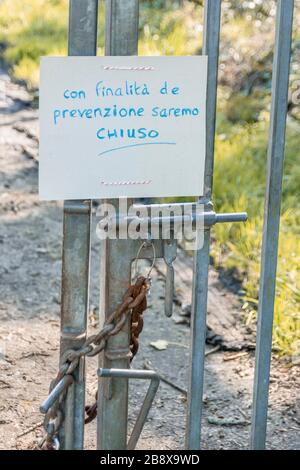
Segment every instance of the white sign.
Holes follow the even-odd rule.
[[[39,190],[40,198],[45,200],[115,198],[123,196],[138,197],[193,196],[203,194],[205,147],[205,127],[207,58],[202,56],[186,57],[135,57],[46,57],[41,59],[40,105],[40,145]]]

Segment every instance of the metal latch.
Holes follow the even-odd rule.
[[[118,369],[109,369],[99,368],[98,371],[98,376],[105,378],[113,378],[113,377],[129,379],[143,379],[150,380],[150,384],[143,402],[139,412],[128,442],[127,446],[127,450],[134,450],[139,438],[145,423],[158,388],[159,387],[160,379],[159,375],[155,372],[151,370]]]

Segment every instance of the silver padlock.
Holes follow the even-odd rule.
[[[176,258],[177,250],[177,240],[175,239],[164,240],[164,260],[166,264],[167,268],[165,290],[165,314],[168,318],[172,316],[173,309],[174,287],[174,271],[173,262]]]

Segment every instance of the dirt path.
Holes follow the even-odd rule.
[[[41,428],[23,436],[24,431],[40,422],[39,404],[46,397],[49,382],[56,372],[58,357],[62,214],[62,204],[38,202],[37,193],[38,167],[37,163],[38,131],[37,111],[31,108],[30,99],[24,88],[11,83],[7,75],[3,72],[0,76],[0,107],[1,122],[0,135],[0,249],[1,255],[0,280],[0,449],[24,449],[41,436]],[[220,350],[207,356],[203,427],[203,447],[211,449],[240,449],[248,447],[254,353],[251,349],[254,333],[242,325],[240,318],[241,307],[238,300],[221,282],[217,272],[211,269],[210,278],[208,323],[211,328],[210,343],[221,342],[217,335],[222,335],[225,346],[229,348],[247,347],[237,359],[234,352]],[[176,302],[174,319],[164,318],[163,309],[164,286],[163,265],[159,262],[154,275],[150,305],[145,315],[145,326],[142,334],[140,351],[134,363],[134,367],[141,368],[147,359],[155,368],[182,387],[186,388],[187,376],[189,332],[188,317],[182,315],[181,304],[190,302],[191,284],[191,260],[181,252],[176,263]],[[299,370],[274,361],[272,371],[269,418],[268,448],[300,449],[299,429],[300,425]],[[141,449],[176,449],[183,448],[186,398],[183,394],[162,383],[139,443]],[[89,328],[94,331],[99,293],[99,246],[93,229],[90,324]],[[134,383],[131,387],[129,422],[131,427],[145,390],[144,384]],[[88,365],[88,401],[92,401],[96,382],[96,362],[93,358]],[[95,448],[95,423],[86,427],[86,448]],[[160,351],[150,346],[150,341],[165,340],[168,348]]]

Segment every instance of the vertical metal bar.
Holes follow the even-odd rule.
[[[264,449],[266,438],[268,399],[270,370],[272,346],[272,334],[278,248],[279,227],[285,140],[286,119],[288,100],[289,70],[294,0],[278,0],[274,65],[274,73],[272,85],[272,100],[267,168],[267,182],[265,198],[265,205],[260,284],[255,372],[254,383],[254,396],[252,413],[251,444],[251,449]]]
[[[196,450],[200,448],[203,389],[206,330],[207,296],[210,238],[210,230],[205,228],[203,246],[195,253],[194,266],[191,336],[190,364],[186,437],[186,448]],[[220,27],[221,5],[221,0],[206,0],[204,14],[204,27],[203,54],[208,56],[207,106],[206,123],[206,146],[204,195],[199,200],[199,204],[204,204],[209,210],[212,190],[213,174],[216,107]]]
[[[214,154],[215,135],[217,94],[218,74],[219,48],[220,34],[221,4],[221,0],[205,0],[204,17],[203,40],[203,47],[202,54],[208,56],[208,68],[207,91],[206,122],[206,151],[204,185],[204,196],[208,202],[210,202],[213,184]]]
[[[97,30],[98,8],[98,0],[70,0],[69,7],[69,28],[68,51],[68,55],[73,56],[93,56],[97,54]]]
[[[126,450],[127,440],[128,391],[128,383],[126,379],[114,378],[108,379],[99,377],[98,406],[99,411],[97,419],[97,445],[100,450]],[[104,264],[102,268],[101,291],[101,301],[102,307],[100,312],[101,320],[112,312],[118,305],[130,283],[131,271],[131,255],[127,251],[126,240],[105,240],[104,251],[104,256],[101,261]],[[127,322],[119,333],[108,340],[104,354],[99,357],[99,366],[105,368],[129,369],[129,322]]]
[[[89,277],[90,235],[91,201],[66,201],[64,205],[63,238],[62,269],[61,333],[60,357],[66,349],[80,347],[85,338],[87,318]],[[98,0],[70,0],[69,17],[69,38],[68,51],[69,55],[96,55],[97,31],[97,20]],[[65,414],[65,420],[60,432],[61,449],[83,449],[84,429],[85,385],[84,368],[84,360],[81,360],[78,370],[74,374],[75,381],[68,391],[64,408]]]
[[[106,0],[106,10],[105,43],[105,54],[112,56],[124,56],[137,55],[138,51],[138,32],[139,10],[139,0],[128,0],[125,2],[121,0]]]
[[[99,378],[98,400],[97,447],[102,450],[126,449],[127,441],[128,394],[128,381],[120,378],[103,379]],[[101,310],[100,314],[103,319],[112,312],[119,303],[130,283],[132,254],[130,240],[108,240],[102,243],[102,258],[100,295],[101,303]],[[138,41],[138,11],[139,4],[138,0],[106,0],[106,18],[105,51],[106,55],[137,55]],[[108,340],[106,349],[99,359],[99,367],[125,369],[129,368],[129,320],[119,333]],[[109,201],[114,204],[117,212],[117,201]]]

